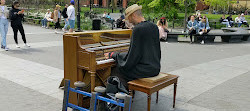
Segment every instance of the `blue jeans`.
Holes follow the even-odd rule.
[[[1,44],[3,47],[7,47],[6,41],[6,37],[8,30],[9,23],[7,19],[0,18],[0,29],[2,40]]]
[[[238,27],[241,27],[242,23],[238,23]]]
[[[69,18],[69,21],[70,29],[74,29],[75,27],[75,20],[70,20]]]
[[[47,22],[49,21],[45,18],[41,20],[42,24],[42,26],[48,27],[47,26]]]
[[[68,23],[67,18],[64,18],[65,24],[64,29],[67,29],[69,25],[69,21]]]
[[[228,27],[230,26],[230,23],[228,22],[223,22],[221,23],[226,25],[226,27]]]

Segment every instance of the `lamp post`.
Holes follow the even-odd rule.
[[[78,0],[78,6],[77,19],[77,29],[78,27],[77,32],[80,32],[81,31],[80,26],[80,5],[79,1],[81,0]]]
[[[92,0],[90,0],[90,10],[91,12],[92,4]]]

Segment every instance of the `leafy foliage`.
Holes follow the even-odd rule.
[[[164,16],[170,19],[177,18],[179,10],[180,11],[181,11],[185,10],[185,6],[184,1],[186,0],[131,0],[132,3],[136,3],[143,6],[143,11],[146,15],[151,14],[153,13],[155,17]],[[195,7],[196,0],[188,0],[186,1],[190,1],[188,5],[189,5],[188,10],[188,12],[190,12],[194,11],[194,7]]]

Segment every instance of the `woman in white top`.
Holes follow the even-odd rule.
[[[235,18],[235,23],[239,25],[238,26],[239,28],[242,24],[242,22],[240,20],[241,15],[239,13],[238,17]]]
[[[7,19],[9,16],[9,12],[6,5],[5,4],[5,0],[1,0],[0,5],[0,30],[2,38],[1,47],[3,49],[5,49],[5,51],[9,51],[8,50],[6,42],[6,37],[8,30],[9,23]]]
[[[45,14],[44,19],[41,20],[42,23],[42,27],[44,27],[48,28],[47,25],[48,20],[49,21],[53,21],[51,18],[51,14],[50,9],[47,9],[47,13]]]
[[[240,18],[240,22],[248,27],[249,27],[249,25],[246,20],[243,13],[242,13]]]

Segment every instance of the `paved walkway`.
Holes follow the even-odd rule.
[[[160,91],[160,96],[159,103],[155,105],[155,100],[152,98],[152,111],[167,111],[169,110],[184,111],[248,111],[250,102],[248,98],[250,97],[250,80],[250,42],[235,43],[231,44],[218,42],[213,44],[202,45],[198,44],[190,44],[185,42],[181,43],[169,43],[161,42],[162,54],[162,72],[167,72],[172,74],[176,74],[180,76],[177,92],[177,101],[176,108],[172,110],[173,85]],[[8,111],[25,111],[29,110],[36,111],[57,111],[61,110],[63,91],[57,88],[63,76],[63,53],[62,34],[54,34],[53,30],[48,29],[44,29],[38,26],[24,25],[28,41],[32,48],[26,48],[22,47],[19,49],[15,48],[12,31],[9,29],[7,38],[9,51],[0,50],[0,87],[3,91],[0,91],[0,97],[2,109]],[[141,110],[142,111],[146,110],[146,95],[136,91],[136,96],[133,109],[135,111]],[[19,38],[20,46],[22,46],[22,41],[20,35]],[[188,38],[180,38],[184,41],[188,41]],[[156,97],[154,93],[153,98]]]

